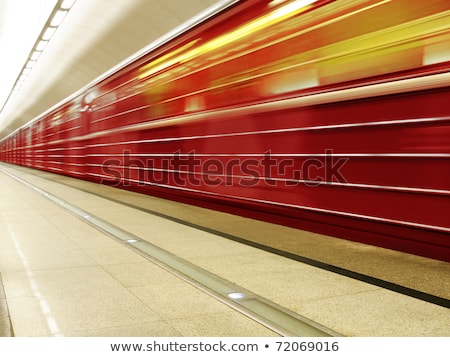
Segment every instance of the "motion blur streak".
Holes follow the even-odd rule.
[[[248,0],[238,2],[190,26],[176,37],[149,46],[152,50],[133,58],[124,65],[97,80],[2,140],[0,144],[0,160],[105,184],[339,237],[443,260],[450,261],[450,164],[450,106],[450,2],[442,0],[401,0],[389,1],[369,0],[265,1]]]

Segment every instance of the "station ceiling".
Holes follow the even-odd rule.
[[[11,98],[10,93],[50,15],[56,6],[61,5],[61,0],[0,0],[0,92],[0,130],[0,138],[5,136],[42,113],[152,42],[217,2],[219,0],[76,0],[35,64],[29,72],[18,92]]]

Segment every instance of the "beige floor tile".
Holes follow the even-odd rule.
[[[0,252],[0,271],[5,272],[31,270],[36,270],[54,268],[59,268],[79,266],[86,266],[91,265],[95,262],[80,249],[73,248],[72,243],[55,246],[51,246],[45,242],[38,243],[33,241],[23,243],[17,243],[8,242],[3,245],[9,248],[1,251]]]
[[[201,241],[208,237],[209,234],[184,225],[169,221],[147,213],[145,217],[140,219],[140,224],[133,225],[133,233],[142,236],[151,241],[162,242],[173,239],[177,239],[178,241],[197,240]]]
[[[4,251],[0,251],[0,270],[2,273],[18,271],[23,271],[24,267],[22,262],[19,256],[17,256],[14,252]]]
[[[10,337],[12,334],[11,324],[10,321],[8,308],[1,282],[1,275],[0,278],[0,337]]]
[[[140,262],[147,261],[142,256],[132,251],[128,248],[124,246],[120,245],[120,246],[111,247],[95,248],[86,248],[85,253],[91,257],[96,263],[101,265],[118,264]]]
[[[125,289],[107,289],[94,291],[81,291],[74,293],[63,293],[51,294],[38,298],[31,297],[8,299],[12,321],[16,336],[39,336],[72,333],[83,331],[88,327],[92,330],[118,327],[119,326],[158,321],[160,318],[152,311]]]
[[[228,311],[229,307],[194,287],[182,282],[175,284],[167,284],[167,286],[162,285],[141,287],[132,287],[128,289],[142,301],[153,310],[158,312],[161,317],[166,320],[212,314],[221,313]]]
[[[133,226],[132,233],[140,237],[153,244],[170,251],[174,247],[180,249],[180,246],[186,246],[194,244],[198,246],[202,246],[210,241],[211,234],[178,224],[169,222],[165,225],[160,225],[154,224],[153,218],[155,217],[149,216],[145,222],[148,222],[147,225]]]
[[[377,287],[349,278],[331,273],[324,270],[281,257],[262,252],[255,252],[251,254],[192,259],[192,262],[214,273],[280,305],[296,311],[304,301],[319,299],[377,289]]]
[[[78,249],[80,248],[61,233],[61,232],[49,229],[47,233],[46,230],[37,230],[34,232],[27,232],[15,230],[14,235],[11,236],[11,242],[17,250],[23,252],[25,255],[43,251],[64,251]]]
[[[103,268],[112,276],[120,282],[123,286],[128,287],[162,286],[161,285],[169,286],[172,284],[180,283],[181,279],[160,268],[151,262],[145,260],[145,262],[110,265],[104,265]]]
[[[9,316],[6,300],[4,297],[1,297],[0,300],[0,319],[3,318],[5,318]]]
[[[42,251],[36,251],[32,254],[26,255],[26,259],[23,263],[27,265],[28,269],[33,270],[37,270],[59,268],[90,266],[94,264],[94,260],[90,257],[81,249],[61,250],[49,250],[45,251],[46,247],[42,247]]]
[[[12,337],[11,328],[9,318],[5,318],[1,316],[0,317],[0,337]]]
[[[204,315],[191,318],[172,320],[168,323],[186,337],[196,337],[200,336],[205,337],[275,337],[279,335],[236,311],[235,311],[225,313]]]
[[[65,213],[64,219],[61,219],[53,217],[51,223],[68,239],[73,242],[76,246],[86,248],[118,247],[121,244],[109,236],[84,222],[78,218],[67,213]]]
[[[44,230],[46,229],[55,230],[53,227],[43,220],[42,216],[29,216],[26,211],[22,213],[16,217],[6,216],[3,212],[0,216],[0,226],[2,230],[10,232],[15,231],[27,233],[32,233],[36,231]]]
[[[336,330],[340,333],[349,336],[450,336],[450,309],[428,303],[383,289],[377,290],[341,296],[320,300],[305,302],[302,306],[302,313],[309,318]]]
[[[177,331],[167,323],[164,321],[156,321],[158,322],[140,323],[129,325],[122,325],[120,326],[93,330],[91,329],[70,333],[66,333],[65,336],[78,337],[177,337],[181,336],[181,333]]]
[[[15,336],[20,337],[42,336],[60,333],[59,329],[51,315],[47,315],[42,311],[42,307],[37,299],[30,297],[25,298],[8,299],[8,304],[12,323],[14,330]]]
[[[8,272],[3,274],[4,287],[8,298],[27,297],[31,297],[35,296],[36,292],[45,292],[46,294],[63,293],[75,293],[79,291],[89,291],[94,292],[98,290],[119,288],[123,288],[121,284],[105,271],[101,268],[97,266],[89,266],[87,267],[71,268],[52,270],[43,270],[23,272]]]
[[[204,239],[191,241],[188,243],[182,241],[180,242],[176,240],[167,240],[163,242],[160,242],[160,246],[164,249],[174,254],[182,257],[186,259],[192,258],[207,257],[213,259],[219,257],[251,254],[255,252],[254,248],[215,236],[211,234],[200,232],[199,235],[206,235]]]
[[[121,243],[113,239],[109,236],[105,234],[99,232],[95,232],[83,233],[83,231],[74,231],[67,234],[69,239],[71,239],[76,245],[85,250],[93,249],[97,249],[116,248],[122,245]]]
[[[60,333],[74,336],[274,336],[274,333],[150,262],[113,239],[89,226],[24,186],[0,174],[0,271],[4,276],[6,290],[15,329],[24,336],[46,336]],[[228,280],[346,335],[382,336],[450,336],[449,310],[261,251],[94,196],[42,178],[17,171],[20,175],[78,206],[111,222]],[[201,218],[211,226],[226,230],[225,225],[233,222],[236,234],[245,233],[252,237],[259,232],[245,218],[235,218],[214,223],[222,214],[145,196],[146,206],[186,218],[192,216],[197,223]],[[96,186],[98,190],[111,193],[111,197],[126,197],[131,202],[142,202],[143,197],[119,190],[116,196],[109,187]],[[293,245],[304,244],[308,251],[316,250],[316,240],[304,236],[287,241]],[[257,227],[268,226],[266,237],[271,243],[279,230],[275,225],[257,223]],[[356,250],[362,260],[373,254],[373,248],[362,246]],[[333,250],[324,249],[320,255],[332,254]],[[344,243],[342,247],[355,247],[353,243]],[[283,227],[288,237],[292,229]],[[442,270],[436,271],[436,276],[442,276]]]

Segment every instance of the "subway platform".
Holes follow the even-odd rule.
[[[5,336],[244,336],[450,336],[450,264],[444,262],[329,237],[117,189],[46,172],[0,163],[0,335]]]

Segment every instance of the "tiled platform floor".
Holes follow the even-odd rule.
[[[0,294],[0,303],[6,300],[15,336],[275,336],[275,333],[150,262],[143,257],[73,216],[41,195],[0,172],[0,271],[4,286],[5,298]],[[228,280],[347,336],[450,336],[450,313],[449,309],[384,289],[370,284],[332,273],[176,223],[124,205],[37,176],[30,170],[23,170],[13,166],[0,164],[1,168],[83,209]],[[172,203],[185,211],[189,206]],[[423,260],[435,264],[447,264],[430,260]],[[141,200],[153,200],[144,195]],[[129,194],[120,190],[120,196]]]

